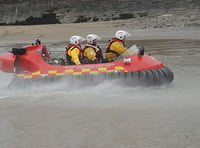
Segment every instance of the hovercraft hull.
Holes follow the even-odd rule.
[[[114,79],[123,80],[128,85],[137,85],[137,84],[145,86],[155,86],[159,85],[168,84],[172,82],[174,78],[173,72],[168,68],[160,61],[157,60],[151,56],[145,54],[143,55],[134,54],[126,57],[117,61],[109,63],[93,64],[69,65],[52,65],[45,62],[41,55],[42,55],[42,45],[33,45],[25,47],[25,53],[19,55],[15,54],[16,58],[15,63],[15,77],[11,84],[14,85],[20,82],[35,81],[39,82],[49,80],[51,81],[56,80],[63,78],[69,78],[74,77],[84,79],[88,78],[88,76],[90,80],[93,76],[98,82],[99,77],[106,79]],[[2,58],[0,55],[0,62]]]

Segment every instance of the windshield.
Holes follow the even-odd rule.
[[[117,61],[126,57],[130,56],[134,54],[138,54],[139,49],[138,48],[136,45],[133,45],[129,48],[123,53],[119,56],[117,57],[115,61]]]

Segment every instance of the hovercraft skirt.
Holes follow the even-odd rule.
[[[85,84],[89,83],[87,82],[93,83],[97,83],[97,84],[102,82],[105,80],[118,80],[126,85],[131,86],[139,86],[137,85],[144,86],[157,86],[165,84],[169,84],[173,81],[174,77],[173,73],[169,68],[165,67],[164,68],[152,70],[143,71],[131,72],[123,72],[125,73],[118,72],[106,73],[89,75],[85,75],[73,76],[74,75],[58,76],[44,77],[33,79],[22,79],[14,78],[10,84],[9,83],[9,87],[20,88],[25,88],[31,86],[32,84],[36,84],[38,86],[61,80],[62,81],[67,79],[66,83],[68,83],[68,79],[71,83],[71,81],[77,81],[79,80],[84,81]]]

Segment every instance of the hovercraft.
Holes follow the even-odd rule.
[[[42,50],[45,45],[32,45],[22,48],[13,48],[12,51],[3,53],[0,57],[0,69],[4,72],[11,73],[15,74],[12,82],[11,83],[16,85],[20,82],[30,81],[53,80],[65,77],[70,79],[76,77],[85,79],[87,78],[90,80],[95,77],[96,78],[100,77],[104,79],[117,79],[125,81],[129,85],[135,85],[156,86],[165,84],[169,84],[173,81],[174,77],[173,72],[168,68],[160,61],[156,59],[149,55],[145,54],[143,48],[139,48],[135,45],[130,48],[113,62],[107,63],[92,64],[70,65],[66,65],[64,59],[53,59],[54,62],[47,62],[43,57]]]

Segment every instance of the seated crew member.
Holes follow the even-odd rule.
[[[70,44],[69,44],[67,48],[66,46],[66,56],[67,62],[71,65],[76,65],[81,64],[80,60],[82,57],[81,58],[82,49],[80,43],[84,41],[85,40],[84,38],[80,36],[75,35],[71,37],[70,40]]]
[[[89,64],[96,63],[102,63],[103,59],[103,56],[102,51],[98,44],[97,45],[97,40],[100,40],[100,37],[95,34],[89,34],[87,37],[87,43],[84,49],[83,50],[83,60],[82,60],[84,64],[91,63]]]
[[[113,62],[116,58],[127,50],[126,46],[125,45],[126,37],[131,35],[127,32],[122,30],[120,30],[115,33],[115,37],[110,41],[109,42],[107,46],[107,47],[106,51],[105,56],[108,62]]]

